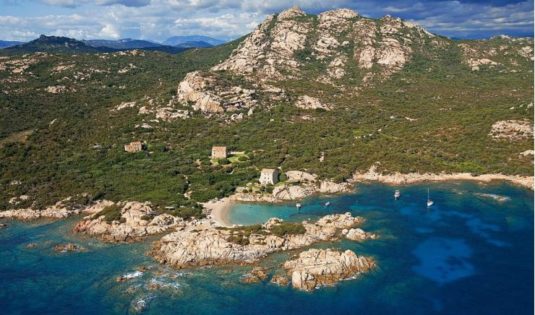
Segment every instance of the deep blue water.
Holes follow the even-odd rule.
[[[137,301],[146,301],[145,314],[398,314],[533,314],[533,247],[533,192],[505,184],[482,185],[473,183],[442,183],[430,185],[434,207],[426,209],[427,186],[419,185],[401,187],[402,199],[395,202],[392,197],[395,188],[379,184],[359,185],[356,193],[328,198],[312,198],[302,202],[303,206],[299,214],[293,205],[237,205],[230,211],[231,222],[246,224],[261,222],[275,215],[288,220],[301,220],[331,213],[350,211],[367,219],[363,229],[380,234],[380,239],[361,243],[346,241],[316,246],[355,250],[358,254],[374,256],[380,266],[377,270],[355,280],[346,281],[333,288],[324,288],[312,293],[305,293],[264,283],[243,285],[238,279],[251,267],[205,268],[179,271],[159,266],[144,254],[150,249],[150,242],[131,245],[108,245],[69,233],[76,219],[59,222],[20,223],[8,221],[8,228],[0,230],[0,314],[134,314]],[[87,248],[88,252],[56,254],[51,247],[62,242],[74,242]],[[139,277],[120,284],[114,280],[118,276],[135,272],[141,265],[150,268]],[[275,254],[261,263],[276,268],[289,254]],[[491,193],[510,198],[502,202],[476,193]],[[25,248],[30,243],[36,243],[37,248]],[[323,205],[326,201],[332,202],[328,208]]]

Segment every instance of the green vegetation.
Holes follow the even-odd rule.
[[[139,115],[139,106],[165,106],[175,95],[178,82],[190,71],[206,71],[229,56],[239,41],[208,49],[196,49],[173,55],[159,52],[90,54],[39,54],[9,57],[32,61],[22,75],[0,70],[0,209],[8,209],[10,198],[26,194],[37,208],[50,205],[67,197],[87,193],[90,199],[151,201],[159,210],[183,217],[202,216],[198,203],[232,194],[238,186],[257,180],[260,169],[278,167],[284,170],[305,170],[339,182],[351,177],[355,171],[365,171],[378,161],[382,172],[448,172],[497,173],[530,175],[534,172],[531,158],[519,156],[520,152],[534,148],[531,139],[510,142],[493,140],[487,135],[495,121],[513,119],[533,119],[533,107],[527,107],[533,97],[533,64],[519,61],[518,72],[504,71],[503,67],[482,67],[480,71],[471,71],[462,61],[458,45],[442,50],[426,41],[419,49],[413,47],[414,55],[401,71],[382,81],[372,81],[369,87],[353,92],[362,79],[363,73],[353,60],[349,60],[345,77],[337,83],[345,89],[310,78],[320,78],[330,61],[311,58],[312,38],[304,49],[295,54],[303,64],[304,77],[269,83],[284,88],[292,96],[304,94],[320,97],[334,106],[332,111],[305,111],[294,107],[291,101],[260,103],[252,116],[229,124],[220,117],[207,118],[196,112],[189,119],[153,122],[154,115]],[[246,152],[212,164],[209,150],[215,144]],[[123,144],[139,139],[148,144],[148,151],[131,154],[123,152]],[[252,83],[241,77],[217,73],[222,85],[244,84],[247,89]],[[70,92],[54,94],[47,92],[46,87],[64,85]],[[283,226],[278,233],[299,233],[303,226]],[[136,100],[137,107],[113,111],[118,104]],[[486,51],[502,44],[499,39],[480,43]],[[62,71],[53,70],[59,65],[70,66]],[[145,122],[152,128],[140,128]]]
[[[280,224],[276,225],[273,226],[270,231],[275,235],[281,237],[287,235],[304,234],[306,231],[302,223],[282,222]]]
[[[121,216],[121,207],[118,206],[114,204],[106,207],[98,213],[97,212],[96,216],[105,216],[104,220],[109,223],[113,222],[114,221],[119,221],[124,220]]]
[[[263,230],[262,225],[258,224],[253,225],[234,228],[230,228],[231,233],[227,240],[229,242],[245,246],[245,245],[249,245],[249,238],[251,234],[266,234]]]

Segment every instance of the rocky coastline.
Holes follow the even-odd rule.
[[[113,202],[105,200],[94,202],[86,206],[70,206],[65,203],[71,198],[67,198],[67,199],[60,201],[55,204],[44,209],[23,208],[0,211],[0,219],[13,219],[27,221],[41,219],[48,219],[55,220],[68,218],[68,217],[85,213],[96,213],[102,211],[107,206],[114,203]]]
[[[534,177],[532,176],[511,175],[497,174],[486,174],[476,175],[469,173],[414,173],[394,173],[384,174],[377,171],[377,166],[373,165],[367,172],[359,172],[355,173],[350,182],[354,183],[370,181],[374,181],[392,185],[405,185],[423,182],[461,181],[474,181],[488,183],[492,181],[506,181],[519,186],[533,190],[534,188]]]
[[[360,217],[354,217],[348,212],[343,214],[336,214],[324,216],[315,222],[304,221],[300,223],[287,223],[277,218],[271,218],[261,226],[226,228],[217,227],[210,220],[200,220],[194,224],[185,226],[172,233],[166,235],[159,240],[155,242],[150,254],[159,262],[178,268],[183,268],[200,266],[233,264],[244,265],[255,263],[269,254],[274,252],[298,249],[320,242],[338,241],[346,236],[350,231],[363,223],[364,219]],[[369,236],[364,232],[363,239]],[[359,233],[351,233],[356,236]]]
[[[80,233],[96,237],[106,242],[130,242],[139,241],[148,236],[165,232],[172,228],[185,225],[185,221],[169,214],[162,214],[156,215],[152,208],[150,203],[130,202],[116,204],[120,208],[119,217],[112,220],[108,219],[102,213],[98,212],[85,217],[75,225],[72,232]]]
[[[332,286],[341,281],[354,278],[363,273],[368,272],[376,267],[376,263],[372,258],[361,256],[357,256],[354,251],[348,250],[341,252],[328,249],[310,249],[299,254],[296,259],[286,261],[282,266],[290,276],[292,287],[296,289],[307,291],[311,291],[323,286]]]

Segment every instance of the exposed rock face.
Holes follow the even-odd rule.
[[[359,228],[354,228],[347,230],[343,230],[342,233],[347,239],[355,241],[363,241],[369,239],[376,239],[377,235],[373,233],[369,233]]]
[[[113,242],[126,242],[137,241],[147,236],[164,232],[171,228],[184,225],[184,221],[181,219],[168,214],[164,214],[156,215],[152,209],[150,203],[127,202],[119,205],[122,207],[120,211],[122,219],[109,222],[104,218],[106,217],[98,212],[90,216],[86,217],[75,226],[73,230],[74,232],[87,234],[93,236],[97,236],[104,241]]]
[[[349,192],[352,190],[352,185],[348,183],[342,182],[344,183],[336,183],[331,181],[325,180],[320,182],[319,192],[321,193],[330,194]]]
[[[267,269],[262,267],[254,267],[253,269],[242,278],[242,282],[247,283],[257,283],[265,280],[268,278]]]
[[[321,103],[319,99],[305,95],[298,98],[295,104],[296,107],[304,109],[319,109],[330,110],[331,106]]]
[[[186,226],[177,231],[167,235],[155,243],[151,253],[157,261],[179,268],[194,266],[225,264],[246,264],[253,263],[273,252],[301,248],[322,241],[330,241],[339,239],[341,229],[348,229],[362,223],[363,219],[358,217],[354,217],[349,213],[326,216],[315,223],[303,222],[304,234],[286,234],[282,236],[274,235],[272,231],[275,227],[282,224],[282,220],[274,218],[267,221],[259,232],[255,232],[248,234],[241,234],[239,243],[233,242],[240,231],[228,229],[217,228],[204,219],[192,225]]]
[[[378,21],[366,20],[359,20],[354,30],[356,36],[355,43],[356,48],[354,52],[354,57],[361,69],[368,71],[364,78],[364,82],[375,75],[370,71],[374,65],[378,65],[381,70],[382,76],[388,76],[402,69],[412,56],[413,51],[412,47],[414,43],[422,43],[430,40],[433,36],[420,28],[402,21],[398,19],[387,16]]]
[[[502,139],[514,141],[515,140],[528,139],[533,137],[533,123],[528,120],[509,120],[505,121],[498,121],[492,125],[491,130],[489,134],[492,138],[497,139]]]
[[[163,108],[158,108],[155,113],[155,117],[164,121],[172,121],[178,119],[187,119],[190,115],[189,111],[187,110],[183,110],[175,109],[171,107],[161,107]]]
[[[282,286],[286,286],[289,284],[289,280],[286,276],[282,275],[274,275],[271,280],[270,282],[277,285]]]
[[[376,265],[373,259],[366,257],[356,255],[353,251],[347,250],[343,252],[334,251],[329,249],[310,249],[310,250],[300,253],[298,258],[285,262],[284,267],[291,276],[291,282],[293,287],[300,290],[310,291],[323,286],[330,286],[335,284],[340,281],[352,278],[358,275],[372,270]]]
[[[308,181],[302,182],[298,185],[292,185],[290,181],[290,183],[277,186],[273,189],[272,196],[275,200],[299,200],[315,194],[317,193],[330,194],[349,192],[352,190],[352,186],[348,183],[336,183],[329,181],[319,181],[321,182],[313,181]]]
[[[56,94],[63,93],[68,91],[67,87],[62,85],[57,85],[55,86],[48,86],[45,90],[49,93]]]
[[[79,245],[72,243],[68,243],[66,244],[59,244],[54,246],[54,251],[57,252],[65,253],[66,252],[82,252],[87,250],[83,247]]]
[[[304,95],[302,91],[285,83],[289,81],[316,81],[333,86],[343,92],[352,91],[357,94],[364,88],[376,85],[400,71],[413,60],[414,54],[422,54],[431,58],[441,58],[443,52],[461,47],[462,61],[476,71],[483,66],[501,67],[503,56],[511,57],[506,66],[516,67],[527,58],[533,58],[532,40],[517,42],[508,39],[498,48],[492,48],[496,41],[464,41],[459,44],[451,40],[433,35],[421,27],[406,21],[388,16],[378,19],[365,18],[348,9],[340,9],[324,12],[316,16],[306,14],[296,6],[277,15],[269,16],[248,36],[238,46],[227,59],[216,65],[208,73],[190,73],[179,85],[179,101],[192,103],[195,109],[208,113],[225,113],[229,101],[224,99],[229,95],[244,108],[248,108],[250,100],[257,100],[259,106],[268,107],[277,100],[297,99],[296,106],[307,109],[323,108],[328,110],[336,108],[336,99],[326,105],[316,98]],[[237,77],[253,84],[257,95],[237,95],[228,87],[216,87],[221,78],[213,79],[223,73],[228,77]],[[283,87],[287,90],[280,94],[268,92],[272,86]],[[266,92],[268,97],[256,97]]]
[[[294,7],[281,13],[277,16],[270,16],[253,31],[240,45],[227,60],[220,64],[215,66],[212,70],[226,70],[235,73],[243,73],[248,74],[257,73],[259,78],[268,79],[277,79],[283,78],[280,71],[281,67],[291,72],[295,70],[300,64],[294,57],[294,53],[299,50],[304,48],[308,33],[310,32],[312,25],[310,20],[297,21],[299,17],[304,17],[305,13],[296,7]]]
[[[130,102],[123,102],[116,106],[114,108],[112,111],[120,111],[127,108],[132,108],[136,106],[137,102],[136,101],[132,101]]]
[[[308,15],[298,8],[294,7],[277,15],[269,16],[232,52],[231,56],[205,73],[193,72],[187,75],[178,87],[177,100],[182,103],[190,103],[194,109],[207,113],[224,113],[235,104],[240,108],[252,108],[258,99],[256,94],[267,93],[267,105],[275,100],[286,99],[286,95],[281,92],[274,93],[271,84],[280,80],[303,79],[306,73],[302,68],[311,62],[324,62],[328,71],[316,79],[322,82],[331,84],[347,75],[350,60],[354,59],[364,73],[363,82],[370,80],[375,74],[371,72],[374,65],[378,66],[380,77],[386,77],[402,68],[411,58],[413,50],[412,45],[429,40],[433,36],[417,26],[388,17],[378,20],[373,20],[359,17],[357,13],[348,9],[341,9],[325,12],[317,16]],[[245,80],[256,85],[255,91],[248,91],[239,85],[231,87],[220,85],[216,73],[223,72],[235,76],[243,76]],[[331,105],[322,104],[318,99],[303,95],[295,95],[297,99],[296,106],[307,109],[332,109]]]
[[[497,36],[488,40],[468,41],[458,44],[461,49],[463,56],[463,62],[473,71],[477,71],[481,70],[483,66],[489,68],[500,68],[506,71],[516,71],[520,63],[528,61],[533,61],[533,40],[529,38],[512,38],[505,36]]]
[[[521,156],[528,156],[532,155],[531,156],[535,155],[535,151],[533,150],[528,150],[524,151],[518,154]]]
[[[177,92],[177,101],[191,105],[194,110],[206,113],[222,113],[226,111],[232,112],[243,109],[248,109],[252,107],[256,104],[256,91],[252,89],[246,89],[239,86],[229,86],[221,85],[217,78],[209,73],[202,74],[198,71],[187,74],[183,81],[179,84]]]
[[[252,202],[275,202],[295,200],[299,200],[318,193],[328,194],[332,194],[350,192],[353,190],[352,184],[347,182],[337,183],[327,180],[319,181],[317,175],[301,171],[289,171],[285,173],[288,178],[287,181],[274,187],[273,191],[270,195],[266,194],[250,193],[237,193],[232,196],[232,199],[237,201]]]
[[[289,183],[310,182],[315,182],[317,178],[317,175],[301,171],[289,171],[284,174],[287,176],[287,182]]]
[[[279,185],[281,186],[276,186],[273,190],[272,194],[275,199],[282,200],[298,200],[314,194],[316,191],[313,187],[301,185]]]

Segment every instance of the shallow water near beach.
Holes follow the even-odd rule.
[[[7,220],[8,227],[0,230],[0,313],[7,314],[183,314],[408,314],[533,314],[533,192],[506,184],[440,183],[399,187],[402,195],[398,202],[393,199],[394,187],[378,184],[359,185],[356,193],[331,197],[314,197],[301,202],[303,206],[298,213],[295,205],[237,204],[229,212],[229,221],[239,224],[260,223],[273,216],[295,221],[317,218],[322,215],[349,211],[367,219],[363,229],[380,235],[380,239],[359,243],[345,241],[315,246],[354,250],[360,255],[374,256],[380,268],[354,280],[342,281],[338,286],[305,293],[267,283],[243,284],[238,280],[251,267],[233,267],[174,270],[160,266],[145,254],[150,248],[150,242],[125,245],[111,245],[73,235],[69,232],[77,218],[59,222],[19,223]],[[85,253],[55,253],[52,248],[55,244],[72,242],[87,248]],[[271,267],[279,265],[289,254],[277,254],[267,258],[262,264]],[[436,205],[426,209],[427,186]],[[127,276],[128,281],[116,282],[118,276]]]

